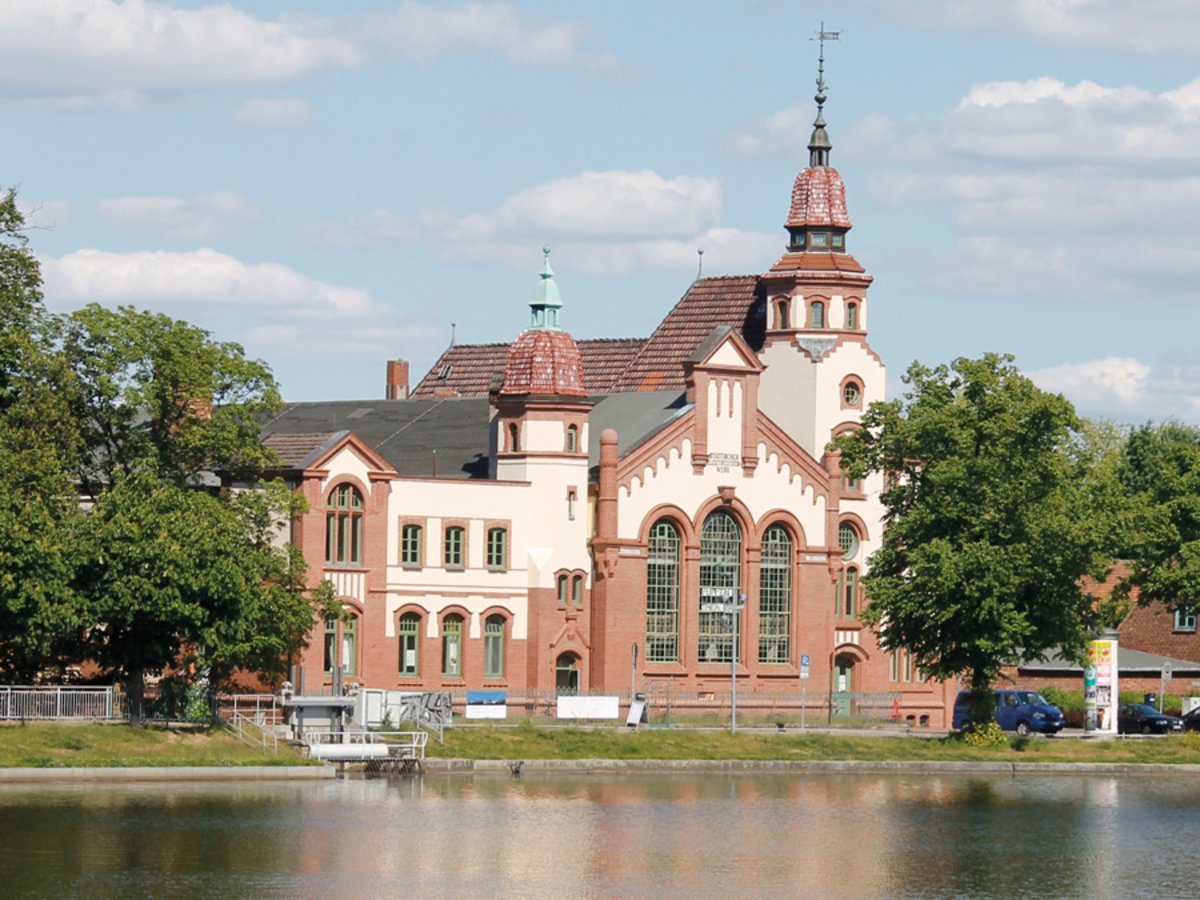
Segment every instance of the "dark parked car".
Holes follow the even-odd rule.
[[[1188,731],[1196,731],[1200,730],[1200,706],[1199,706],[1183,714],[1182,718],[1184,725],[1184,729]]]
[[[1054,735],[1064,727],[1064,718],[1061,710],[1051,704],[1036,691],[1003,689],[995,691],[995,717],[1002,730],[1015,731],[1022,736],[1036,732]],[[969,723],[970,691],[961,691],[956,699],[953,716],[952,727],[959,730]]]
[[[1128,733],[1157,734],[1180,732],[1185,728],[1182,717],[1161,713],[1149,704],[1122,704],[1118,710],[1118,732],[1123,734]]]

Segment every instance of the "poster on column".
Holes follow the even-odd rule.
[[[1095,730],[1103,732],[1116,733],[1117,727],[1116,709],[1119,695],[1118,674],[1118,647],[1116,639],[1104,638],[1089,642],[1085,672],[1085,704],[1087,711],[1087,726],[1092,727],[1092,712],[1095,711]]]

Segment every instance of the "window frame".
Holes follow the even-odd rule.
[[[661,518],[650,527],[647,544],[646,615],[645,642],[647,663],[670,663],[679,661],[680,633],[680,608],[682,560],[682,535],[677,523],[668,518]]]
[[[505,525],[490,524],[486,527],[485,536],[485,566],[490,571],[506,571],[509,567],[509,530]]]
[[[424,562],[424,534],[425,528],[423,523],[411,521],[402,521],[400,528],[399,562],[402,567],[409,569],[421,569]],[[415,531],[415,544],[409,540],[409,534]]]
[[[1187,606],[1186,604],[1179,604],[1174,609],[1174,632],[1197,632],[1197,616],[1195,608]]]
[[[326,565],[332,567],[363,566],[365,503],[365,498],[358,486],[350,482],[340,482],[332,487],[326,496]]]
[[[758,663],[765,665],[785,665],[791,662],[791,627],[792,623],[794,542],[791,534],[783,523],[773,523],[763,533],[759,566],[759,616]]]
[[[463,678],[463,654],[465,617],[459,613],[452,612],[443,616],[441,624],[442,664],[442,677],[447,678]]]
[[[498,612],[487,616],[484,625],[484,678],[489,679],[505,679],[505,643],[507,632],[507,618]]]
[[[443,525],[442,565],[444,569],[458,571],[466,568],[467,550],[467,530],[466,525],[456,522]]]
[[[420,676],[420,650],[422,623],[422,618],[420,614],[413,611],[401,613],[397,620],[397,632],[399,648],[398,653],[398,673],[401,678],[411,678]],[[407,659],[410,652],[412,663],[408,664]]]

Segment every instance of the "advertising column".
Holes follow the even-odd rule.
[[[1118,666],[1118,634],[1114,631],[1108,631],[1098,639],[1088,642],[1087,659],[1084,674],[1084,690],[1086,719],[1085,730],[1113,734],[1117,733],[1117,706],[1119,701]]]

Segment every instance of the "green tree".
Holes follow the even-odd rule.
[[[115,310],[91,305],[65,318],[62,345],[79,385],[72,407],[84,440],[78,481],[86,492],[95,496],[120,475],[150,472],[154,477],[180,485],[194,485],[214,471],[234,480],[254,480],[274,457],[258,440],[262,420],[280,407],[280,395],[267,365],[246,358],[239,344],[215,341],[207,331],[166,316],[125,307]]]
[[[302,585],[303,567],[292,549],[265,538],[262,516],[286,517],[291,497],[285,489],[218,494],[156,479],[148,473],[118,475],[115,484],[100,494],[80,533],[77,587],[87,603],[88,656],[126,682],[133,720],[141,719],[145,675],[192,662],[216,683],[238,667],[277,673],[286,657],[301,645],[315,615]]]
[[[1121,596],[1128,596],[1133,588],[1138,588],[1140,602],[1200,608],[1200,429],[1175,421],[1156,425],[1146,425],[1133,431],[1128,438],[1118,475],[1133,507],[1133,525],[1124,532],[1123,557],[1129,560],[1131,574],[1119,588]]]
[[[1042,391],[1017,371],[1011,357],[990,354],[978,360],[962,359],[931,369],[914,362],[904,379],[907,388],[901,400],[870,405],[859,431],[836,442],[844,465],[854,477],[884,472],[885,532],[864,582],[870,601],[863,619],[877,628],[883,649],[905,648],[924,672],[939,678],[965,676],[976,695],[971,719],[981,724],[993,720],[991,685],[1004,664],[1056,648],[1080,653],[1096,617],[1079,584],[1085,574],[1099,575],[1105,567],[1104,539],[1089,486],[1088,454],[1078,452],[1078,419],[1066,399]]]
[[[43,308],[39,264],[28,247],[25,225],[12,190],[0,197],[0,677],[26,683],[68,652],[79,625],[72,587],[71,535],[80,512],[70,475],[77,449],[77,435],[68,405],[72,389],[72,376],[52,347],[52,321]]]

